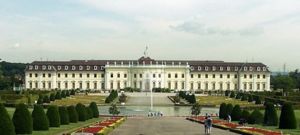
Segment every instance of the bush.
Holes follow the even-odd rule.
[[[230,94],[230,98],[235,98],[235,93],[232,91]]]
[[[73,88],[70,93],[70,95],[75,95],[76,93],[76,92]]]
[[[33,125],[33,130],[39,131],[42,130],[49,130],[49,122],[47,117],[44,111],[44,108],[40,105],[36,105],[35,104],[34,109],[32,113]]]
[[[83,121],[87,120],[87,116],[88,118],[86,110],[84,105],[80,103],[78,103],[75,108],[76,108],[77,113],[78,115],[78,119],[79,121]]]
[[[70,96],[70,91],[68,90],[66,90],[66,95],[65,93],[66,97],[68,97]]]
[[[242,101],[247,101],[248,99],[248,95],[247,94],[243,94],[241,100]]]
[[[228,97],[230,93],[230,91],[228,90],[225,91],[225,96]]]
[[[33,123],[32,118],[28,109],[26,105],[22,103],[20,104],[18,104],[15,111],[13,115],[13,121],[15,128],[16,135],[17,134],[31,134],[33,129]]]
[[[253,98],[252,95],[249,94],[248,98],[248,102],[253,102]]]
[[[55,93],[51,93],[50,96],[50,101],[55,101]]]
[[[50,100],[48,95],[45,95],[43,98],[43,103],[50,103]]]
[[[55,100],[56,99],[60,100],[61,98],[61,92],[59,91],[57,91],[55,96]]]
[[[59,110],[60,120],[60,124],[63,125],[68,125],[69,123],[69,117],[67,109],[65,106],[61,106],[57,109]]]
[[[263,115],[259,110],[255,109],[251,114],[249,117],[248,122],[250,124],[259,124],[263,123],[263,118],[264,116]]]
[[[67,107],[69,118],[69,122],[73,123],[77,123],[78,121],[78,115],[76,110],[74,106],[69,106]]]
[[[59,113],[58,108],[56,105],[53,105],[49,106],[47,111],[47,115],[49,122],[49,126],[52,127],[60,127],[60,117]]]
[[[241,109],[239,105],[235,105],[233,109],[231,114],[232,120],[233,121],[239,121],[241,117],[242,114]]]
[[[61,98],[66,98],[66,91],[64,89],[61,93]]]
[[[106,98],[105,103],[111,103],[114,99],[118,97],[118,95],[117,91],[113,90],[112,90],[109,96]]]
[[[255,104],[261,104],[262,102],[261,103],[261,99],[258,95],[255,100]]]
[[[241,117],[242,118],[246,120],[247,122],[248,120],[250,116],[250,115],[249,111],[244,109],[242,112]]]
[[[288,103],[286,103],[282,106],[280,118],[279,128],[282,129],[296,129],[297,127],[297,123],[294,111],[292,105]]]
[[[39,97],[37,101],[37,104],[43,104],[44,101],[42,100],[44,100],[42,95],[39,95]]]
[[[4,135],[13,135],[17,134],[15,133],[15,129],[12,121],[10,118],[8,113],[3,104],[0,103],[0,133]]]
[[[231,115],[233,107],[233,105],[231,104],[227,104],[226,107],[226,117],[229,115]]]
[[[223,103],[220,105],[219,114],[219,118],[222,119],[226,119],[227,118],[226,111],[226,105],[227,104]]]
[[[277,126],[278,122],[278,118],[277,113],[276,111],[273,103],[266,103],[265,108],[264,121],[264,125],[269,126]]]
[[[96,118],[100,117],[99,116],[99,112],[96,102],[91,102],[89,106],[91,109],[93,113],[93,117]]]
[[[87,119],[89,119],[93,118],[93,112],[91,108],[90,107],[86,107],[87,117]]]

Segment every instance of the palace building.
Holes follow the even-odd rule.
[[[179,60],[155,60],[146,56],[146,55],[137,60],[82,60],[60,61],[35,61],[27,65],[25,72],[25,85],[27,89],[39,89],[43,90],[56,89],[109,90],[116,89],[118,90],[126,87],[139,88],[143,91],[147,91],[153,88],[168,88],[176,90],[190,90],[194,91],[205,90],[234,90],[257,91],[270,90],[270,72],[265,64],[260,63],[211,61]]]

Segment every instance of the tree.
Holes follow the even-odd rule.
[[[10,118],[8,113],[3,104],[0,103],[0,133],[4,135],[13,135],[17,134],[15,133],[15,129],[12,121]]]
[[[51,93],[50,96],[50,101],[55,101],[55,93]]]
[[[79,121],[83,121],[87,120],[87,116],[88,118],[86,110],[84,105],[80,103],[78,103],[75,108],[76,108],[77,113],[78,115],[78,119]]]
[[[289,75],[292,79],[293,77],[293,81],[294,80],[296,84],[296,88],[299,89],[300,89],[300,74],[299,69],[297,69],[293,72],[290,72]]]
[[[253,102],[253,96],[249,94],[248,98],[248,102]]]
[[[60,106],[59,109],[60,121],[61,125],[68,125],[69,123],[69,117],[67,109],[65,106]]]
[[[68,109],[69,121],[72,123],[77,123],[78,121],[78,114],[74,106],[68,106],[67,111]]]
[[[229,104],[226,105],[226,116],[231,115],[233,109],[233,105],[229,103]]]
[[[52,127],[60,127],[60,117],[59,113],[58,108],[56,105],[53,105],[49,106],[47,111],[47,115],[49,122],[49,126]]]
[[[66,97],[69,97],[70,95],[70,91],[68,90],[66,90]]]
[[[20,104],[18,104],[15,111],[13,115],[13,119],[12,120],[14,124],[15,128],[16,135],[17,134],[31,134],[33,129],[33,123],[32,118],[28,109],[26,105],[22,103]]]
[[[255,109],[251,114],[249,117],[248,122],[250,124],[261,124],[263,122],[263,118],[264,116],[263,115],[259,110]]]
[[[61,98],[66,98],[66,91],[64,89],[61,93]]]
[[[40,94],[38,99],[37,104],[43,104],[43,95]]]
[[[294,111],[292,105],[288,103],[284,103],[284,105],[282,106],[280,118],[279,128],[282,129],[296,129],[297,127],[297,123]]]
[[[241,113],[242,115],[241,109],[239,105],[235,105],[232,111],[231,116],[233,121],[239,121],[241,117]]]
[[[127,98],[127,97],[123,92],[120,97],[119,95],[119,102],[121,103],[125,103]]]
[[[223,103],[220,105],[219,114],[219,118],[222,119],[226,119],[227,118],[226,111],[226,105],[227,104]]]
[[[96,118],[100,117],[99,116],[99,112],[96,102],[91,102],[89,106],[91,109],[93,113],[93,117]]]
[[[117,107],[116,104],[112,104],[110,108],[109,109],[109,113],[113,115],[114,116],[119,114],[120,112]]]
[[[233,90],[230,94],[230,98],[235,98],[235,94]]]
[[[195,103],[192,107],[191,110],[191,114],[196,116],[200,114],[201,112],[201,107],[199,103]]]
[[[43,103],[50,103],[50,100],[48,95],[45,95],[43,98]]]
[[[283,89],[283,92],[286,93],[290,91],[296,87],[296,85],[295,80],[292,80],[294,79],[288,76],[284,76],[280,75],[278,77],[277,75],[274,79],[274,84],[273,82],[274,89]]]
[[[255,104],[261,104],[261,99],[258,95],[257,97],[256,95]]]
[[[248,95],[247,94],[243,94],[241,100],[242,101],[247,101],[248,99]]]
[[[89,107],[85,107],[87,114],[87,119],[89,119],[93,118],[93,112],[91,108]]]
[[[226,90],[225,92],[225,96],[228,97],[230,93],[230,90]]]
[[[265,108],[264,121],[264,125],[269,126],[277,126],[278,122],[278,118],[277,113],[276,111],[273,103],[266,103]]]
[[[247,122],[248,120],[250,116],[250,115],[249,111],[244,109],[242,112],[241,117],[242,118],[244,118]]]
[[[59,91],[57,91],[55,97],[55,99],[61,99],[61,92]]]
[[[33,130],[38,130],[36,131],[43,130],[48,130],[49,128],[49,122],[47,117],[44,111],[44,108],[40,105],[36,105],[35,104],[34,109],[32,113],[33,125]]]

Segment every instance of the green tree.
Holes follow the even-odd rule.
[[[256,95],[255,104],[261,104],[261,99],[258,95],[257,97]]]
[[[114,115],[118,115],[120,112],[117,107],[116,104],[112,104],[110,108],[109,109],[109,113],[113,115],[114,117]]]
[[[67,108],[64,106],[60,106],[59,108],[59,112],[61,125],[68,125],[69,123],[69,116]]]
[[[49,122],[47,117],[44,111],[44,108],[40,105],[36,105],[35,104],[34,109],[32,113],[33,125],[33,130],[48,130],[49,128]]]
[[[0,103],[0,133],[4,135],[13,135],[17,134],[15,133],[15,129],[12,121],[10,118],[8,113],[3,104]]]
[[[55,101],[55,93],[51,93],[50,96],[50,101]]]
[[[57,91],[55,96],[55,100],[56,99],[60,100],[61,98],[61,92],[59,91]]]
[[[61,98],[66,98],[66,91],[64,89],[61,93]]]
[[[76,108],[77,113],[78,115],[78,119],[79,121],[83,121],[87,120],[87,116],[88,118],[86,110],[84,105],[80,103],[78,103],[75,108]]]
[[[263,115],[259,110],[255,109],[251,114],[249,117],[248,122],[250,124],[259,124],[263,123],[263,118],[264,120],[263,116],[264,117]]]
[[[297,123],[294,111],[292,105],[288,103],[286,103],[282,106],[280,118],[279,128],[282,129],[296,129],[297,127]]]
[[[266,103],[265,108],[264,121],[264,125],[269,126],[277,126],[278,122],[278,118],[277,113],[276,111],[273,103]]]
[[[93,112],[91,108],[89,107],[85,107],[87,114],[87,119],[89,119],[93,118]]]
[[[67,111],[68,109],[69,121],[72,123],[77,123],[78,121],[78,114],[74,106],[72,105],[70,106],[68,106]]]
[[[50,100],[48,95],[45,95],[43,98],[43,103],[50,103]]]
[[[93,114],[94,119],[95,118],[98,118],[99,116],[99,112],[96,102],[91,102],[89,106],[92,110]]]
[[[288,76],[284,76],[278,75],[280,76],[276,76],[274,79],[274,82],[273,83],[274,89],[283,89],[283,92],[286,93],[290,91],[296,87],[296,85],[295,80],[292,80],[294,79]]]
[[[56,105],[53,105],[49,106],[47,111],[47,115],[49,122],[49,126],[52,127],[60,127],[60,117],[59,113],[58,108]]]
[[[37,99],[37,104],[43,104],[43,99],[44,101],[43,95],[40,94],[38,100]]]
[[[253,102],[253,96],[249,94],[248,98],[248,102]]]
[[[248,110],[245,109],[242,111],[241,118],[244,118],[247,122],[249,120],[250,114]]]
[[[31,115],[26,105],[22,103],[20,104],[18,104],[15,111],[13,115],[12,121],[13,121],[15,128],[16,135],[17,134],[31,134],[33,129],[33,123]]]
[[[201,107],[199,103],[195,103],[192,107],[191,110],[191,114],[196,116],[200,114],[201,112]]]
[[[230,98],[235,98],[235,94],[233,90],[230,94]]]
[[[233,109],[233,105],[229,103],[229,104],[226,105],[226,116],[231,115]]]
[[[219,118],[222,119],[226,119],[227,118],[226,109],[226,103],[222,103],[220,106],[219,111]]]
[[[235,105],[232,111],[231,116],[233,121],[239,121],[241,117],[242,114],[241,109],[239,105]]]

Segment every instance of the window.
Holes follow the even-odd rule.
[[[213,65],[212,70],[215,71],[216,69],[215,65],[214,67]]]
[[[137,82],[135,80],[134,84],[134,88],[137,88]]]
[[[157,87],[156,86],[156,82],[155,84],[154,80],[152,86],[153,84],[153,88]]]
[[[201,78],[201,74],[198,74],[198,78]]]
[[[94,89],[97,89],[97,83],[95,81],[94,85]]]
[[[65,89],[68,89],[68,84],[69,83],[65,82]]]
[[[182,85],[182,89],[184,89],[185,85],[185,83],[183,81],[181,87]]]
[[[246,67],[244,67],[244,71],[247,71],[248,68]]]
[[[198,66],[198,71],[201,71],[201,66]]]
[[[81,74],[80,72],[79,77],[82,78],[82,73]]]
[[[194,88],[194,85],[192,81],[190,85],[191,85],[191,90],[195,89]]]
[[[112,81],[110,84],[110,88],[113,89],[115,88],[113,87],[114,85]]]
[[[171,74],[168,74],[168,78],[171,78]]]
[[[35,69],[38,70],[38,66],[36,64]]]
[[[249,71],[253,71],[253,68],[251,67],[249,67]]]
[[[263,71],[266,71],[266,67],[263,67]]]
[[[249,83],[249,89],[252,90],[252,83]]]
[[[153,74],[153,78],[157,77],[155,76],[157,75]]]
[[[250,73],[249,78],[252,79],[252,74],[251,75]]]
[[[61,70],[61,66],[56,67],[59,69],[57,70]]]
[[[238,71],[238,67],[235,67],[235,71]]]
[[[30,86],[30,90],[32,87],[32,82],[30,82],[29,84]]]
[[[193,78],[193,74],[191,74],[191,78]]]
[[[48,82],[48,88],[51,89],[51,82]]]
[[[205,78],[208,78],[208,74],[205,74]]]
[[[236,73],[234,76],[234,78],[237,78],[238,77]]]
[[[101,84],[101,89],[105,89],[105,85],[103,81]]]
[[[90,66],[86,66],[86,69],[89,70],[90,70]]]
[[[247,90],[247,83],[244,83],[244,90]]]
[[[48,66],[48,70],[51,70],[51,66]]]
[[[127,74],[124,74],[124,78],[127,78]]]
[[[222,90],[223,90],[223,83],[220,83],[219,85],[219,89]]]
[[[80,82],[79,84],[79,88],[82,89],[83,87],[82,88],[82,83]]]
[[[90,89],[90,83],[88,82],[85,84],[87,85],[86,88],[89,89]]]
[[[263,79],[267,78],[265,77],[267,76],[263,75]]]
[[[260,84],[258,82],[257,86],[257,90],[260,90]]]
[[[199,82],[198,84],[198,88],[200,91],[201,87],[201,82]]]
[[[68,76],[68,74],[65,74],[65,78],[69,77]]]
[[[137,78],[137,76],[138,75],[134,74],[134,78]]]
[[[91,77],[90,76],[90,74],[87,74],[87,78]]]
[[[230,74],[227,74],[227,78],[229,79],[230,78]]]
[[[206,65],[205,70],[206,71],[208,71],[208,67]]]
[[[94,78],[97,78],[97,74],[94,74]]]
[[[29,68],[29,70],[32,70],[33,68],[34,67],[30,65]]]
[[[208,90],[208,83],[205,83],[205,89]]]
[[[72,77],[73,78],[75,78],[75,74],[73,72]]]
[[[168,82],[168,88],[171,89],[171,82]]]
[[[51,74],[48,74],[48,77],[51,78]]]
[[[94,66],[94,70],[97,70],[97,66]]]
[[[214,75],[213,73],[212,78],[215,78],[215,74]]]
[[[104,78],[104,74],[102,72],[101,77]]]
[[[60,78],[60,73],[58,73],[58,78]]]
[[[42,67],[42,70],[46,70],[46,66],[44,64]]]
[[[263,90],[267,89],[266,88],[266,84],[264,82],[263,84]]]
[[[35,77],[38,77],[38,74],[36,72]]]
[[[46,85],[44,81],[43,83],[43,87],[45,90]]]
[[[157,74],[159,75],[159,78],[161,78],[161,74]]]
[[[142,76],[144,75],[140,74],[140,78],[144,77]]]
[[[30,73],[29,75],[30,79],[32,77],[32,73]]]
[[[257,67],[257,71],[260,71],[261,68],[259,67]]]
[[[72,70],[75,70],[77,68],[74,66],[72,66]]]
[[[113,73],[111,73],[111,78],[113,78]]]
[[[223,71],[223,67],[220,67],[220,71]]]
[[[220,78],[223,78],[223,74],[220,74]]]
[[[257,78],[260,79],[260,75],[257,75]]]
[[[186,76],[183,74],[180,76],[183,78]]]
[[[178,76],[176,72],[175,77],[176,79]]]
[[[247,75],[245,73],[244,76],[245,80],[247,77]]]
[[[212,83],[212,89],[215,90],[215,83]]]
[[[83,67],[81,66],[79,66],[79,70],[83,70]]]
[[[175,82],[175,89],[178,89],[178,82]]]
[[[230,90],[230,83],[227,83],[227,90]]]
[[[68,70],[68,66],[65,66],[65,70]]]
[[[57,83],[59,90],[61,87],[61,83],[59,81],[58,84]]]
[[[117,78],[120,78],[120,73],[118,73],[117,76]]]
[[[120,82],[117,82],[117,89],[120,89]]]
[[[230,67],[228,65],[227,67],[227,71],[230,71]]]
[[[45,77],[45,73],[43,73],[43,79]]]

